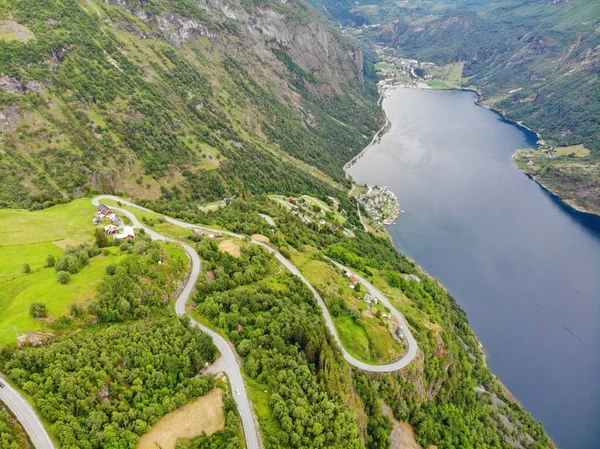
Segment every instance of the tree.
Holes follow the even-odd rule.
[[[62,271],[66,271],[71,274],[75,274],[81,269],[81,265],[78,259],[71,255],[67,255],[60,258],[55,265],[55,269],[57,272]]]
[[[102,229],[98,228],[95,232],[96,245],[100,248],[103,248],[109,246],[109,243],[108,238],[106,234]]]
[[[78,253],[78,259],[82,267],[88,264],[89,262],[89,254],[85,251],[83,250]]]
[[[31,316],[36,319],[40,318],[44,318],[47,317],[47,309],[45,304],[43,303],[32,303],[30,307],[30,312],[29,310],[30,316]]]
[[[56,263],[55,257],[51,254],[50,253],[47,257],[46,262],[46,266],[49,267],[54,267]]]
[[[23,266],[23,273],[26,273],[27,274],[31,272],[31,269],[29,264],[27,263],[26,262]]]
[[[105,271],[107,275],[112,276],[116,273],[116,266],[114,263],[106,266]]]
[[[67,284],[70,280],[70,273],[66,271],[58,271],[56,277],[57,275],[57,281],[61,284]]]

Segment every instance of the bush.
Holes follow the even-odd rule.
[[[145,254],[147,251],[149,247],[148,243],[144,241],[138,241],[134,244],[133,248],[134,252],[140,254]]]
[[[89,263],[89,256],[88,252],[81,250],[78,255],[78,259],[82,267],[86,265]]]
[[[49,267],[54,267],[56,263],[55,257],[51,254],[50,253],[47,257],[46,262],[46,266]]]
[[[96,245],[100,248],[103,248],[109,246],[109,243],[108,238],[106,234],[102,229],[98,228],[95,232]]]
[[[35,319],[48,317],[47,316],[47,309],[45,304],[43,303],[32,303],[30,307],[30,311],[29,312],[31,317],[35,318]]]
[[[156,248],[152,248],[149,252],[149,256],[153,262],[158,263],[162,259],[161,255],[160,250]]]
[[[31,272],[31,269],[29,264],[27,263],[26,262],[23,266],[23,273],[27,273],[26,274]]]
[[[116,266],[115,264],[111,264],[107,266],[106,265],[105,271],[107,275],[112,276],[116,273]]]
[[[75,317],[80,317],[85,315],[85,309],[82,305],[76,304],[72,304],[71,307],[71,315]]]
[[[57,272],[57,281],[61,284],[67,284],[70,280],[70,273],[66,271],[61,271]]]
[[[78,259],[71,255],[66,255],[58,260],[55,266],[55,270],[58,272],[62,271],[66,271],[71,274],[75,274],[79,271],[81,267],[80,263]]]
[[[287,259],[290,259],[291,255],[290,254],[289,247],[287,246],[282,246],[279,248],[279,252]]]

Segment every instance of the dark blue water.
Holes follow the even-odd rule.
[[[525,407],[542,422],[559,447],[565,449],[600,449],[600,217],[576,212],[520,172],[510,159],[515,149],[534,146],[537,136],[502,120],[496,113],[474,105],[475,95],[467,92],[397,89],[382,103],[393,126],[379,144],[371,148],[349,171],[356,182],[388,186],[398,197],[405,212],[389,230],[397,246],[445,284],[467,313],[471,324],[489,354],[489,366]]]

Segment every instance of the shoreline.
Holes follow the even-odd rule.
[[[534,419],[539,422],[531,413],[512,393],[510,390],[494,372],[488,364],[488,354],[478,335],[472,327],[467,316],[468,327],[475,337],[485,365],[494,379],[499,385],[506,396]],[[354,163],[375,143],[376,139],[380,139],[391,126],[389,119],[383,108],[383,101],[386,91],[396,88],[406,88],[397,86],[388,87],[388,89],[382,90],[379,103],[385,116],[386,123],[375,135],[370,143],[359,153],[343,166],[346,178],[352,180],[352,186],[348,193],[348,195],[357,187],[347,170]],[[459,88],[457,89],[437,89],[440,90],[461,90],[475,93],[477,96],[475,103],[479,106],[488,109],[497,114],[506,121],[535,133],[540,142],[542,137],[537,132],[518,122],[509,118],[505,113],[480,103],[483,94],[472,88]],[[422,272],[426,276],[433,280],[451,295],[450,290],[438,279],[427,271],[414,259],[406,255],[403,256],[416,265]],[[571,205],[557,195],[528,173],[522,170],[517,166],[519,170],[561,201],[581,213],[590,213],[579,211],[575,206]],[[392,245],[399,253],[402,253],[392,236],[389,229],[395,222],[390,225],[380,224]],[[542,423],[544,429],[553,449],[558,447]]]
[[[530,179],[540,186],[544,190],[570,208],[579,213],[589,215],[596,217],[600,217],[600,213],[593,212],[586,209],[582,207],[572,203],[566,200],[559,195],[550,188],[544,184],[533,175],[523,170],[515,163],[518,169],[522,172]]]
[[[504,110],[492,107],[483,103],[484,96],[476,87],[461,87],[459,88],[444,88],[435,90],[458,91],[462,91],[475,93],[477,97],[474,103],[478,106],[489,110],[500,116],[506,122],[535,134],[538,140],[537,146],[532,149],[539,149],[545,144],[542,135],[535,130],[529,127],[522,122],[511,118]],[[517,169],[527,177],[535,182],[543,189],[567,206],[579,213],[600,217],[600,213],[591,211],[573,202],[566,199],[556,192],[541,182],[541,181],[514,162],[515,154],[520,150],[516,150],[511,157]]]

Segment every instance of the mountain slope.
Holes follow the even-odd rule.
[[[256,6],[238,0],[197,2],[168,0],[138,1],[10,1],[0,2],[0,184],[1,204],[42,207],[44,202],[94,189],[106,192],[121,191],[137,197],[182,197],[208,201],[248,191],[255,193],[309,191],[326,194],[344,179],[341,163],[355,154],[382,121],[376,102],[375,76],[358,45],[336,33],[311,7],[302,2],[264,2]]]

